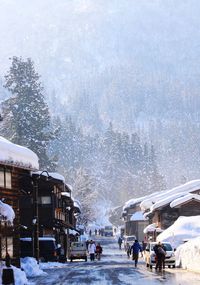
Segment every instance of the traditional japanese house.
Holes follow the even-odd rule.
[[[21,229],[21,237],[31,237],[34,233],[34,219],[37,218],[38,222],[38,229],[40,237],[54,237],[59,245],[60,243],[64,256],[68,255],[67,254],[67,250],[69,241],[69,235],[66,229],[75,229],[76,225],[74,215],[74,203],[71,197],[71,190],[65,182],[65,180],[63,176],[57,173],[48,173],[47,171],[37,172],[31,174],[31,177],[26,177],[21,185],[23,191],[27,194],[21,197],[20,204],[21,222],[27,229]],[[35,191],[37,191],[37,209],[35,208],[34,203]],[[37,216],[35,214],[36,210],[38,210]],[[32,208],[32,211],[28,210]]]
[[[158,227],[163,230],[167,229],[170,226],[176,221],[179,216],[191,216],[200,215],[200,180],[194,180],[184,184],[167,191],[163,192],[161,196],[157,196],[156,201],[152,205],[149,210],[145,215],[149,218],[150,222]]]
[[[20,187],[20,181],[24,175],[30,175],[30,171],[39,169],[38,158],[36,154],[30,150],[22,146],[16,145],[1,137],[0,138],[0,199],[1,203],[0,207],[2,212],[4,208],[5,211],[5,205],[9,205],[13,210],[15,214],[15,217],[13,221],[9,222],[10,219],[6,218],[5,214],[3,214],[1,214],[0,224],[0,259],[4,259],[7,251],[10,255],[12,264],[19,266],[20,264],[20,257],[19,236],[21,224],[20,225],[19,206],[19,199],[21,194]]]
[[[148,220],[145,218],[144,217],[142,212],[141,211],[140,206],[140,202],[145,198],[143,197],[140,198],[132,199],[126,202],[125,206],[123,207],[122,218],[124,219],[125,225],[125,235],[126,235],[130,236],[135,235],[139,241],[143,241],[145,238],[144,232],[143,232],[145,227],[149,224]]]

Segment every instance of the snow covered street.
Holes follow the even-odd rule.
[[[100,285],[123,284],[151,285],[151,284],[182,285],[193,285],[200,284],[200,274],[191,273],[181,269],[170,269],[166,268],[165,272],[158,273],[154,270],[147,269],[142,258],[139,259],[138,268],[134,268],[133,261],[127,258],[126,254],[123,249],[119,250],[116,240],[112,238],[101,238],[97,241],[100,241],[103,247],[103,253],[101,261],[88,262],[80,261],[76,261],[72,263],[69,262],[65,264],[47,263],[40,264],[41,266],[48,275],[29,279],[30,284],[40,285],[49,284],[63,285],[68,284],[96,284]]]

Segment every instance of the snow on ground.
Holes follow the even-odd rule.
[[[21,258],[21,267],[25,272],[27,277],[33,277],[43,275],[47,275],[44,271],[40,269],[39,265],[37,263],[36,259],[32,257],[24,257],[26,258]]]
[[[25,272],[20,269],[13,266],[10,267],[13,269],[14,273],[14,277],[15,285],[24,285],[29,284]],[[3,270],[7,268],[7,267],[0,265],[0,285],[2,285],[2,274]]]
[[[189,270],[200,272],[200,266],[199,268],[200,260],[200,216],[195,216],[187,217],[181,216],[176,220],[174,224],[157,236],[157,241],[161,241],[170,242],[174,248],[176,248],[175,254],[176,258],[176,265]]]

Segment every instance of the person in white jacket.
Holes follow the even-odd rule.
[[[88,252],[90,255],[90,260],[93,261],[94,261],[95,257],[96,246],[94,242],[94,241],[91,240],[88,246]]]

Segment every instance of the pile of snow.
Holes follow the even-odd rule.
[[[26,258],[21,258],[21,267],[25,272],[27,277],[33,277],[37,276],[46,275],[48,274],[44,272],[44,271],[40,269],[38,264],[35,258],[31,257],[24,257]]]
[[[15,219],[15,214],[11,206],[5,203],[3,203],[0,199],[0,221],[3,220],[7,221],[11,223],[13,223],[14,217]]]
[[[175,253],[176,259],[176,266],[183,267],[181,268],[191,270],[193,271],[200,272],[200,265],[199,267],[200,261],[200,237],[198,237],[193,239],[192,239],[187,242],[184,244],[178,247]]]
[[[25,272],[20,269],[13,266],[10,267],[13,269],[14,277],[15,285],[24,285],[28,284],[28,280],[26,276]],[[0,285],[2,285],[2,276],[3,270],[7,268],[6,266],[1,266],[0,264]]]
[[[29,149],[25,147],[20,146],[13,143],[0,136],[0,163],[2,164],[16,166],[16,167],[28,169],[35,170],[39,169],[39,161],[38,157],[34,152]]]
[[[157,227],[158,226],[154,223],[152,224],[151,224],[144,228],[143,233],[144,231],[144,234],[156,232],[157,233],[159,233],[163,231],[161,228]]]
[[[177,248],[179,245],[183,244],[185,240],[191,239],[200,236],[200,217],[199,215],[197,216],[193,216],[187,217],[181,216],[175,221],[173,225],[172,225],[157,236],[157,241],[164,241],[169,242],[171,243],[173,248]]]

